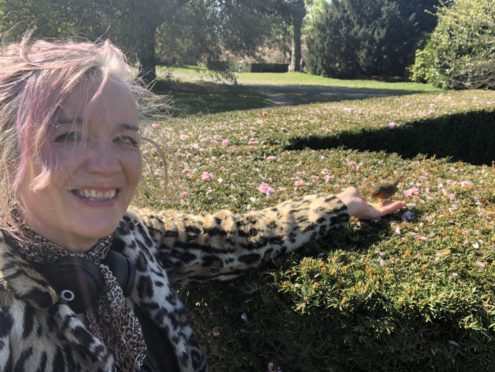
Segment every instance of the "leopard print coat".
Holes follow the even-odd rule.
[[[324,236],[348,220],[347,208],[336,196],[316,194],[284,202],[272,208],[240,214],[225,210],[212,214],[189,215],[175,211],[156,212],[144,209],[128,211],[119,224],[114,234],[115,247],[137,266],[135,285],[127,300],[132,308],[141,310],[167,335],[173,346],[181,371],[206,371],[206,364],[185,314],[185,310],[174,289],[211,280],[226,280],[236,277],[244,271]],[[104,344],[92,334],[78,316],[60,299],[42,276],[14,252],[0,233],[0,371],[46,371],[63,372],[86,371],[115,371],[114,358]]]

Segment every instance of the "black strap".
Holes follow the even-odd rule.
[[[152,372],[180,372],[177,357],[174,351],[174,349],[170,341],[163,331],[145,314],[139,308],[135,308],[134,311],[140,322],[142,329],[146,345],[153,360],[150,364],[155,365],[158,370]]]

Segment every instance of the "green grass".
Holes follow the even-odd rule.
[[[361,88],[393,90],[401,90],[422,92],[423,91],[439,91],[439,89],[427,84],[423,84],[411,82],[387,82],[375,80],[348,80],[327,78],[306,73],[292,72],[290,73],[236,73],[237,80],[240,84],[247,83],[293,85],[312,85],[334,87]]]
[[[349,80],[328,78],[307,73],[292,72],[290,73],[253,73],[243,72],[233,74],[239,84],[265,84],[288,85],[309,85],[331,87],[362,88],[374,89],[399,90],[422,92],[439,91],[441,90],[430,85],[412,82],[389,82],[374,80]],[[178,80],[182,80],[190,82],[201,78],[206,79],[215,76],[209,71],[204,68],[192,66],[180,67],[164,67],[162,66],[157,69],[162,74],[169,72],[173,76],[178,76]]]
[[[283,200],[313,192],[336,193],[353,184],[368,198],[375,183],[401,175],[405,177],[399,193],[414,218],[410,222],[403,220],[402,213],[368,224],[353,220],[349,227],[234,282],[204,286],[183,293],[213,371],[266,370],[269,362],[280,365],[283,371],[463,371],[467,370],[488,371],[495,363],[495,228],[495,169],[489,160],[475,166],[473,159],[495,159],[495,91],[448,91],[272,108],[266,108],[173,118],[150,127],[147,134],[162,144],[167,151],[172,179],[168,191],[164,193],[158,159],[152,149],[146,149],[149,166],[135,202],[158,208],[175,208],[195,213],[226,208],[239,212],[272,206]],[[276,193],[268,198],[256,189],[262,181],[276,188]],[[404,196],[402,192],[415,186],[420,195]],[[202,172],[214,173],[213,181],[201,181]],[[226,148],[219,144],[226,139],[231,143]],[[247,321],[241,320],[241,314],[247,314]],[[253,138],[257,146],[248,145]]]
[[[236,83],[230,80],[222,80],[222,76],[203,69],[191,67],[171,68],[159,67],[158,74],[162,79],[157,82],[155,89],[157,93],[169,95],[173,101],[173,116],[187,116],[195,114],[207,114],[228,111],[262,108],[278,105],[296,105],[317,102],[337,101],[344,99],[359,99],[365,97],[402,95],[407,94],[427,92],[436,92],[441,91],[431,85],[406,82],[388,82],[369,80],[347,80],[331,79],[304,73],[236,73]]]

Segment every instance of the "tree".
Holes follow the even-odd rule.
[[[289,67],[289,71],[300,71],[301,68],[300,64],[301,60],[301,41],[303,21],[306,14],[306,2],[303,0],[280,0],[275,2],[274,7],[277,13],[282,16],[290,27],[292,32],[291,43],[291,61]]]
[[[46,37],[81,37],[95,40],[101,37],[109,37],[128,52],[134,54],[140,66],[139,75],[146,81],[151,81],[156,77],[155,68],[155,57],[156,29],[168,18],[172,18],[184,5],[187,0],[149,0],[141,2],[133,0],[89,0],[82,2],[78,0],[45,0],[41,1],[17,0],[6,0],[1,5],[3,10],[8,16],[3,19],[2,30],[11,29],[15,26],[13,34],[23,33],[26,29],[36,27],[35,36]]]
[[[22,33],[28,28],[37,27],[34,35],[44,37],[84,37],[93,41],[104,36],[110,38],[139,63],[139,74],[147,82],[153,81],[156,76],[156,52],[159,46],[165,54],[174,46],[179,47],[181,42],[194,44],[196,58],[217,55],[226,50],[249,54],[270,34],[273,17],[263,0],[122,0],[87,0],[83,2],[76,0],[5,0],[0,9],[9,14],[1,23],[2,30],[10,30],[12,35]]]
[[[377,0],[373,1],[359,0],[334,0],[329,4],[325,5],[320,17],[314,20],[312,28],[308,37],[308,66],[313,73],[346,78],[381,76],[386,77],[401,77],[405,75],[406,69],[412,62],[417,44],[425,35],[435,27],[436,18],[431,14],[439,0],[427,0],[419,2],[414,2],[410,0]]]
[[[415,64],[412,69],[414,79],[419,80],[425,80],[440,87],[459,89],[474,88],[482,88],[495,89],[495,9],[493,0],[455,0],[450,4],[444,4],[439,11],[439,21],[424,49],[417,51]]]

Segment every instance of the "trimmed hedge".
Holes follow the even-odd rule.
[[[212,371],[274,371],[279,366],[283,372],[319,371],[494,371],[495,361],[495,176],[494,165],[495,91],[456,91],[245,111],[172,119],[149,135],[156,140],[169,145],[179,188],[169,196],[156,183],[157,157],[145,175],[135,203],[150,204],[157,208],[170,206],[195,213],[224,208],[239,211],[269,207],[285,199],[316,191],[335,193],[353,184],[367,197],[376,183],[404,174],[399,193],[415,187],[420,195],[406,196],[408,217],[400,213],[375,222],[365,223],[353,220],[347,228],[334,232],[326,238],[229,283],[214,283],[189,289],[182,293]],[[268,182],[277,192],[268,198],[256,189],[261,182]],[[213,173],[213,180],[203,181],[200,175],[206,171]],[[227,146],[220,145],[224,139],[230,140]]]
[[[284,72],[288,72],[288,68],[289,66],[288,64],[272,63],[252,63],[250,72],[272,72],[276,73],[278,72],[282,73]]]
[[[207,62],[207,68],[212,71],[219,71],[223,72],[225,71],[248,72],[288,72],[289,64],[271,63],[251,63],[241,62],[237,63],[232,61],[216,60],[211,60]]]

